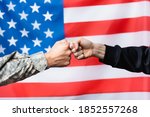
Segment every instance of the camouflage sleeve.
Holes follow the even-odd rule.
[[[16,82],[24,79],[30,76],[42,71],[46,69],[47,65],[47,61],[43,53],[42,52],[34,54],[30,56],[28,55],[24,55],[20,54],[17,52],[13,52],[12,54],[4,56],[5,57],[0,58],[0,86]]]

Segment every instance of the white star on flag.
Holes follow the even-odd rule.
[[[0,53],[6,54],[4,52],[5,48],[2,47],[2,45],[0,45]]]
[[[42,24],[38,23],[35,19],[35,21],[36,22],[32,23],[33,27],[33,30],[37,29],[40,30],[39,26]]]
[[[23,54],[28,54],[30,52],[27,52],[31,49],[29,48],[27,48],[25,44],[23,48],[21,48]]]
[[[28,14],[26,14],[23,10],[22,13],[19,13],[20,17],[21,15],[21,20],[25,19],[26,21],[27,19]]]
[[[39,40],[38,39],[37,37],[36,40],[33,40],[34,44],[34,48],[36,46],[40,46],[38,47],[42,46],[39,44],[43,41]]]
[[[14,39],[13,35],[11,38],[11,39],[8,40],[10,44],[9,45],[9,46],[13,45],[16,46],[17,39]]]
[[[9,24],[9,29],[12,28],[17,28],[15,26],[17,23],[13,21],[13,20],[12,18],[10,22],[6,22]]]
[[[4,12],[1,12],[1,9],[0,11],[0,18],[3,19]]]
[[[49,27],[48,30],[44,32],[46,34],[46,38],[51,37],[49,38],[53,38],[52,34],[55,32],[51,31],[50,31]]]
[[[0,35],[3,36],[5,36],[2,34],[6,31],[4,30],[2,30],[0,26]]]
[[[35,2],[33,6],[29,6],[32,8],[32,13],[35,12],[39,13],[39,10],[37,10],[41,7],[39,6],[37,6]]]
[[[22,37],[24,37],[24,36],[28,37],[28,35],[29,31],[26,31],[25,28],[19,32],[23,33],[22,34],[21,38]]]
[[[7,5],[8,9],[8,11],[13,10],[11,11],[15,11],[14,8],[16,5],[14,3],[13,5],[11,1],[10,4]]]
[[[48,20],[52,21],[51,20],[53,19],[50,18],[54,15],[52,14],[50,14],[47,10],[47,13],[42,15],[45,17],[45,21]]]
[[[45,0],[44,3],[51,3],[51,0]]]
[[[47,52],[49,52],[51,48],[49,45],[47,49],[46,47],[45,50]]]
[[[22,2],[26,3],[26,0],[20,0],[20,3],[22,3]]]

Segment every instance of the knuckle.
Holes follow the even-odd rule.
[[[71,59],[71,57],[68,57],[68,61],[72,60]]]
[[[80,57],[79,55],[78,59],[82,59],[81,55]]]
[[[83,47],[79,46],[79,50],[82,50],[82,48]]]
[[[77,58],[78,54],[79,53],[74,53],[74,57],[75,55]]]
[[[68,45],[68,42],[65,40],[61,40],[61,43],[67,45]]]
[[[63,39],[63,40],[60,41],[63,42],[63,43],[67,41]]]
[[[79,57],[78,55],[78,59],[80,59],[84,58],[83,54],[82,53]]]
[[[69,49],[68,54],[70,55],[72,53]]]
[[[81,51],[79,51],[78,54],[80,55],[84,52]]]
[[[77,59],[80,59],[80,57],[77,57]]]
[[[66,60],[65,65],[69,65],[70,63],[71,62],[67,61]]]
[[[66,55],[70,55],[71,53],[71,51],[69,49],[67,52],[66,50]]]

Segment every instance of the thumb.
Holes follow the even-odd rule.
[[[70,45],[70,49],[71,49],[73,53],[77,51],[79,47],[78,43],[74,42],[71,42]]]

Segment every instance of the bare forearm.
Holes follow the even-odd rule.
[[[93,56],[94,56],[102,60],[104,59],[106,48],[106,46],[102,44],[93,44],[93,52],[92,50],[93,54],[92,52]]]

